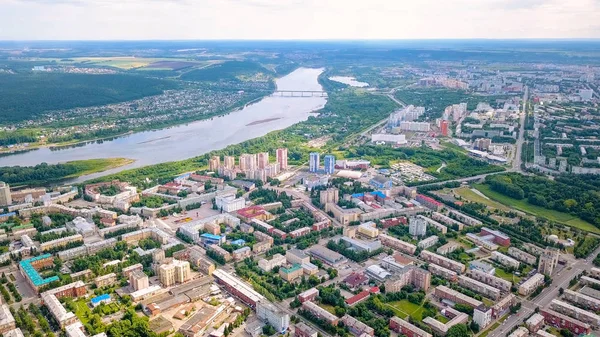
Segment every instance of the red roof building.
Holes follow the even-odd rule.
[[[367,284],[369,279],[363,273],[359,273],[353,272],[344,279],[343,282],[347,284],[350,288],[355,288],[359,286]]]

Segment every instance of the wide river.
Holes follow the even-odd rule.
[[[51,164],[76,160],[120,157],[133,159],[136,161],[129,165],[98,173],[80,177],[77,182],[113,173],[127,169],[165,162],[182,160],[203,154],[251,139],[263,136],[272,131],[286,128],[294,124],[306,120],[314,111],[323,107],[326,102],[326,97],[283,97],[269,96],[244,108],[219,117],[164,129],[136,133],[109,140],[89,142],[76,146],[57,148],[41,148],[24,153],[0,157],[0,166],[30,166],[45,162]],[[324,69],[300,68],[276,81],[278,90],[295,90],[318,91],[323,89],[318,82],[318,77]]]

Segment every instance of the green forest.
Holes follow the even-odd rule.
[[[177,87],[176,82],[139,76],[120,74],[92,75],[82,74],[45,73],[23,73],[19,74],[0,74],[0,124],[22,121],[38,117],[47,111],[99,105],[121,102],[159,94],[168,89],[173,89]]]
[[[509,174],[495,175],[486,177],[486,184],[494,191],[517,200],[526,200],[530,204],[557,211],[571,214],[591,223],[600,228],[600,177],[593,175],[567,175],[559,176],[552,180],[539,176],[527,176],[515,173]]]

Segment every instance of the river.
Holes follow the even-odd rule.
[[[176,161],[186,159],[265,135],[271,131],[283,129],[307,119],[313,112],[322,108],[326,102],[326,97],[285,97],[269,96],[255,103],[223,116],[163,129],[136,133],[108,140],[89,142],[62,148],[52,148],[45,147],[23,153],[0,157],[0,166],[31,166],[44,162],[51,164],[77,160],[120,157],[134,159],[135,163],[105,171],[80,177],[73,182],[79,182],[128,169],[165,162]],[[276,80],[277,90],[295,90],[318,91],[323,90],[318,81],[318,77],[324,69],[300,68],[287,75]]]

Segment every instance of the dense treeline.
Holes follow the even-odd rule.
[[[0,146],[5,146],[14,144],[25,143],[29,143],[37,141],[37,136],[34,131],[30,130],[16,130],[14,131],[0,131]]]
[[[487,176],[486,183],[495,191],[519,200],[526,199],[531,204],[549,209],[571,214],[600,227],[600,200],[598,196],[600,192],[600,177],[593,175],[564,175],[552,180],[539,176],[526,176],[515,173]]]
[[[54,164],[50,165],[46,163],[42,163],[35,166],[24,167],[20,166],[4,167],[0,167],[0,180],[10,184],[20,185],[21,184],[34,184],[38,182],[49,182],[61,179],[78,172],[78,168],[74,165],[68,163],[62,164]]]
[[[107,104],[137,99],[147,96],[161,94],[163,90],[177,88],[176,82],[138,76],[119,74],[93,75],[83,74],[48,73],[35,74],[29,73],[7,75],[0,73],[0,122],[17,122],[34,118],[48,111]]]

